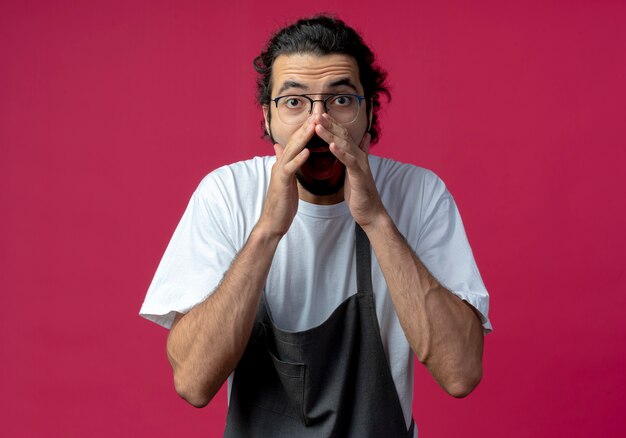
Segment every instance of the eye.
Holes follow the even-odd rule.
[[[305,107],[305,99],[299,96],[287,96],[280,100],[280,105],[285,107],[289,109],[300,109]]]
[[[348,95],[339,95],[332,99],[331,104],[334,106],[339,106],[339,107],[352,105],[353,100],[354,100],[352,96]]]

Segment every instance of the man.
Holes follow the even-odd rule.
[[[375,66],[373,54],[354,30],[335,18],[320,16],[300,21],[277,32],[255,62],[266,133],[274,144],[275,157],[261,157],[220,168],[207,176],[196,191],[163,257],[140,314],[171,329],[166,346],[177,392],[193,406],[204,407],[228,378],[229,406],[225,437],[410,437],[418,435],[411,417],[413,378],[413,352],[451,396],[462,397],[470,393],[482,378],[483,333],[492,330],[487,318],[488,296],[474,261],[456,206],[441,180],[428,170],[369,155],[369,145],[379,137],[377,114],[380,95],[385,94],[384,73]]]

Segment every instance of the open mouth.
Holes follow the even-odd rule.
[[[308,142],[305,147],[305,148],[309,149],[312,153],[329,153],[329,144],[320,137],[315,134]]]
[[[312,177],[316,179],[326,179],[331,177],[335,172],[338,160],[335,156],[329,149],[329,144],[319,137],[320,136],[314,135],[309,141],[305,147],[311,151],[306,163],[306,172]]]

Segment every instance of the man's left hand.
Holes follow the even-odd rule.
[[[363,136],[358,147],[346,128],[331,118],[328,114],[325,113],[316,117],[314,121],[316,133],[329,144],[330,151],[346,166],[346,174],[344,186],[344,197],[354,219],[362,227],[366,227],[387,214],[375,184],[369,165],[368,155],[371,137],[367,131]]]

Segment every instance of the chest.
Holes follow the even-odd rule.
[[[269,310],[276,324],[286,330],[304,330],[319,325],[347,298],[356,292],[356,265],[354,229],[354,221],[349,217],[322,218],[306,216],[296,216],[293,224],[286,236],[281,240],[273,261],[266,284],[265,294]]]

